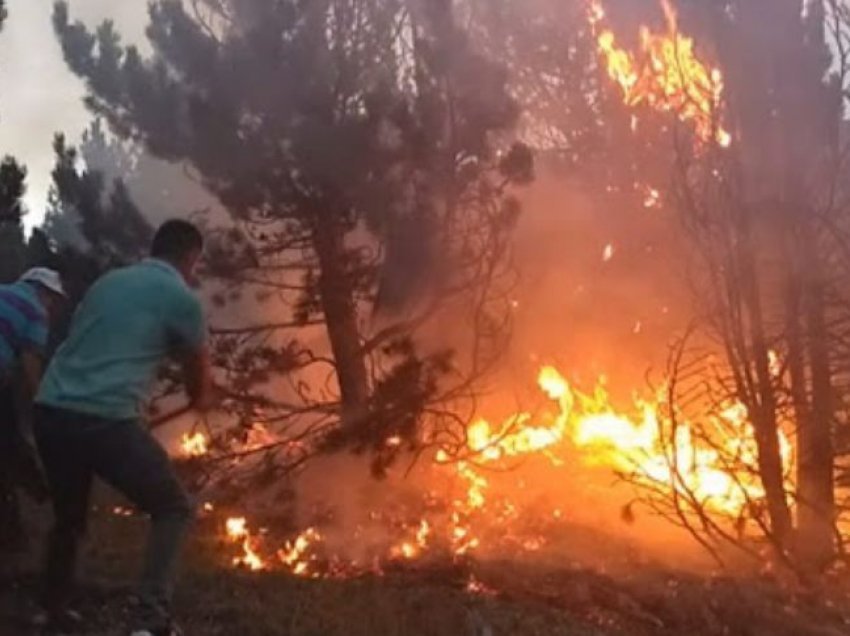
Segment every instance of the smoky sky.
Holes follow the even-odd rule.
[[[0,37],[0,149],[2,155],[12,154],[29,167],[27,202],[29,212],[25,221],[28,226],[36,225],[44,214],[53,161],[52,140],[55,132],[62,132],[75,142],[91,120],[82,103],[84,86],[67,68],[51,26],[52,0],[8,0],[9,15]],[[147,12],[147,0],[69,0],[71,15],[93,26],[105,19],[112,19],[120,32],[130,41],[143,43]]]

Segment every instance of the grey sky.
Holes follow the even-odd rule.
[[[55,132],[63,132],[72,140],[77,140],[91,118],[82,105],[83,84],[67,70],[58,44],[52,30],[51,19],[53,0],[8,0],[9,17],[0,36],[0,84],[3,88],[0,94],[0,155],[12,154],[27,165],[29,171],[27,203],[30,213],[26,220],[28,227],[38,222],[44,211],[53,160],[51,142]],[[120,33],[135,41],[142,41],[146,22],[147,0],[70,0],[71,15],[93,25],[107,18],[114,19]]]

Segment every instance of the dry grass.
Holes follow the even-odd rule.
[[[583,625],[564,612],[535,601],[507,601],[467,594],[459,577],[447,577],[438,582],[419,572],[344,580],[306,580],[279,574],[252,574],[222,567],[227,548],[219,543],[211,523],[201,524],[188,548],[176,601],[177,614],[188,636],[506,636],[511,635],[546,636],[598,636],[603,633]],[[81,593],[80,605],[91,624],[88,636],[115,636],[124,633],[125,613],[124,604],[139,558],[146,521],[140,518],[123,518],[104,513],[94,516],[86,552],[84,577],[87,583]],[[21,622],[34,587],[35,558],[26,561],[17,576],[0,578],[0,636],[32,634]],[[29,525],[43,528],[40,514]]]
[[[825,595],[793,595],[768,580],[700,577],[665,571],[653,565],[612,576],[552,563],[493,562],[471,565],[477,577],[499,593],[487,596],[468,594],[463,587],[469,572],[449,567],[394,571],[384,576],[341,580],[305,580],[278,574],[252,574],[223,567],[228,550],[215,535],[220,521],[201,523],[190,545],[176,602],[178,615],[189,636],[681,636],[836,636],[850,634],[850,604],[836,582]],[[111,636],[123,633],[124,603],[140,554],[146,520],[102,513],[94,518],[86,557],[88,586],[83,590],[82,605],[91,622],[90,636]],[[33,587],[34,560],[28,562],[16,588],[8,576],[0,579],[0,636],[31,634],[18,621]],[[44,528],[43,513],[31,520],[32,528]]]

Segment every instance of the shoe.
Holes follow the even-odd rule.
[[[142,598],[132,595],[129,599],[129,608],[132,619],[130,624],[135,627],[130,632],[130,636],[183,636],[183,632],[171,618],[171,610],[168,603],[149,598]]]
[[[51,634],[57,636],[69,634],[80,634],[84,633],[85,621],[81,614],[68,608],[59,610],[41,610],[34,615],[31,622],[33,627],[43,630],[47,634]]]
[[[146,602],[136,598],[131,598],[131,611],[135,617],[133,622],[138,626],[130,631],[130,636],[183,636],[183,632],[171,618],[170,612],[166,605],[154,602]]]
[[[132,630],[129,636],[184,636],[184,632],[173,622],[169,622],[169,624],[162,626]]]

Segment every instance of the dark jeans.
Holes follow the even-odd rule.
[[[193,515],[191,502],[175,475],[169,457],[152,435],[139,422],[109,420],[62,409],[36,407],[35,436],[52,494],[55,522],[49,539],[45,577],[45,601],[48,607],[60,607],[68,601],[75,579],[79,542],[85,532],[92,478],[97,476],[115,488],[152,518],[140,588],[141,599],[145,603],[164,608],[169,607],[177,561],[186,529]]]

